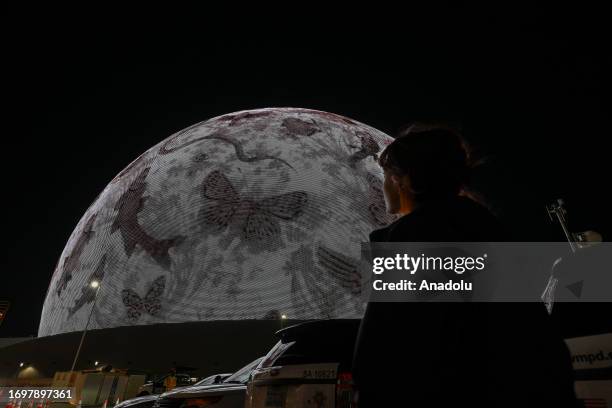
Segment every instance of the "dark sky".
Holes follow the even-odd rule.
[[[207,118],[242,109],[281,106],[313,108],[343,114],[394,135],[401,125],[417,120],[434,120],[459,124],[477,153],[491,157],[476,173],[475,183],[498,209],[503,220],[514,227],[524,240],[563,240],[558,227],[549,222],[543,205],[559,196],[566,199],[573,231],[595,228],[609,237],[612,232],[606,196],[611,166],[607,140],[610,136],[610,54],[600,10],[505,10],[459,9],[373,13],[367,10],[359,18],[329,10],[313,10],[306,15],[287,9],[266,18],[247,10],[237,18],[238,4],[230,11],[196,10],[167,11],[129,10],[4,10],[2,28],[3,102],[3,200],[3,249],[0,286],[0,297],[13,303],[0,331],[0,337],[36,335],[42,305],[53,269],[67,240],[79,219],[104,186],[139,154],[176,131]]]

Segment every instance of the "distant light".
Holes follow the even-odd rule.
[[[90,284],[91,287],[95,289],[99,287],[100,284],[99,283],[97,280],[93,280]]]
[[[20,362],[19,367],[23,367],[24,366],[24,362]]]
[[[97,361],[95,361],[94,365],[97,366],[98,366],[99,362]]]
[[[287,319],[287,315],[286,314],[282,314],[281,317],[281,319]]]

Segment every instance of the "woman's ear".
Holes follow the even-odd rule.
[[[402,175],[400,176],[396,175],[392,175],[392,181],[395,186],[401,191],[411,191],[411,184],[408,176],[406,175]]]
[[[394,186],[397,186],[398,184],[398,179],[396,175],[392,173],[388,173],[389,179]]]

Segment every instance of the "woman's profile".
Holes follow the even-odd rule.
[[[562,339],[554,333],[543,303],[404,303],[369,303],[361,323],[355,350],[353,369],[361,408],[378,407],[464,406],[477,407],[575,407],[572,372],[568,351]],[[384,171],[383,189],[388,213],[400,215],[391,225],[373,231],[370,235],[371,242],[502,242],[510,239],[498,219],[465,188],[470,176],[470,154],[458,132],[442,127],[427,127],[419,129],[411,128],[396,138],[380,155],[379,162]]]

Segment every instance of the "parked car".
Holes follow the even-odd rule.
[[[351,369],[352,357],[360,320],[325,320],[299,324],[282,329],[276,333],[280,340],[269,352],[261,363],[253,372],[247,386],[245,408],[284,408],[294,407],[345,408],[354,406],[354,390]]]
[[[246,384],[253,369],[257,367],[261,362],[264,357],[260,357],[242,368],[227,378],[222,382],[217,384],[203,385],[194,385],[169,391],[163,394],[155,401],[154,408],[202,408],[206,407],[223,408],[244,408]]]
[[[154,406],[155,401],[159,398],[160,394],[149,394],[130,399],[122,402],[116,405],[115,408],[150,408]],[[226,379],[232,375],[231,373],[224,373],[222,374],[218,374],[212,375],[201,380],[192,385],[209,385],[221,383]],[[185,386],[175,388],[176,391],[181,388],[185,388]]]
[[[146,395],[122,401],[113,408],[149,408],[153,407],[154,403],[160,395]]]
[[[155,378],[155,379],[144,384],[140,387],[138,392],[138,396],[143,396],[155,394],[160,394],[166,391],[166,388],[164,384],[165,380],[170,374],[166,374],[166,375]],[[186,386],[193,385],[195,382],[189,374],[184,374],[178,373],[175,374],[176,378],[176,387],[181,387]]]

